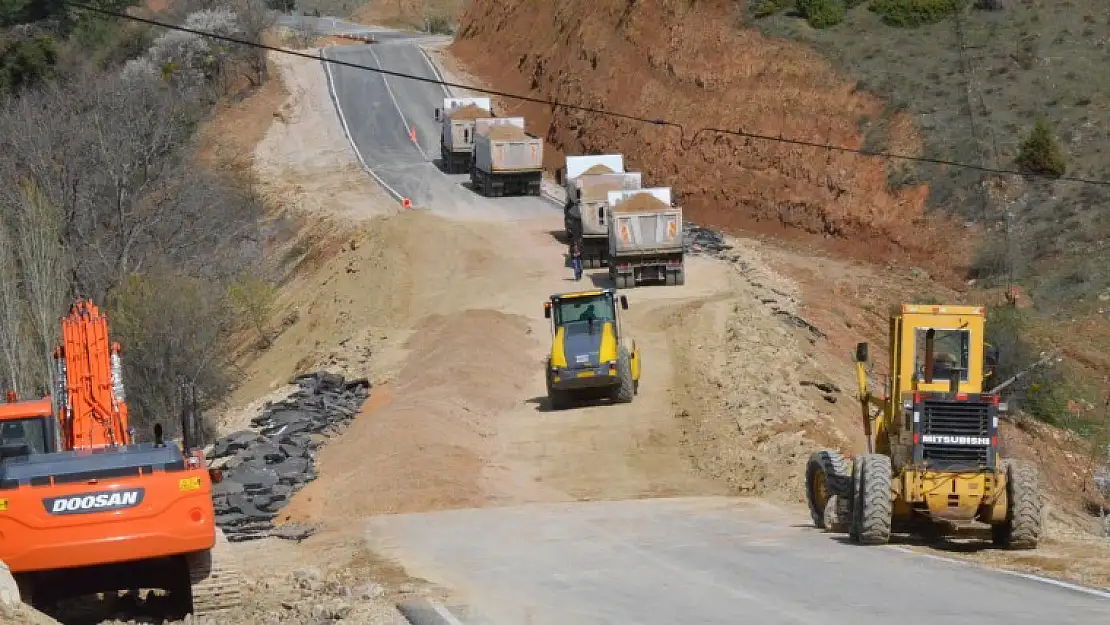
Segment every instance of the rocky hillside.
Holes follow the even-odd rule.
[[[645,172],[648,184],[673,186],[692,219],[706,224],[823,242],[858,257],[912,256],[924,264],[934,257],[959,258],[959,237],[929,235],[935,220],[924,215],[928,187],[907,185],[893,191],[888,184],[888,164],[880,159],[793,145],[703,133],[695,137],[697,129],[713,127],[858,147],[863,145],[862,125],[884,113],[885,103],[836,73],[829,62],[803,45],[766,37],[751,29],[738,29],[734,2],[671,0],[632,3],[619,0],[569,0],[557,3],[475,2],[463,12],[453,51],[476,74],[501,88],[654,119],[663,118],[682,124],[683,130],[537,105],[510,107],[528,118],[530,129],[545,136],[557,150],[549,150],[547,166],[558,167],[563,150],[574,153],[619,150],[634,167]],[[895,113],[887,125],[890,143],[902,152],[914,153],[921,142],[908,116]]]

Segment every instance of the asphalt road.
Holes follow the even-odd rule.
[[[758,623],[762,625],[935,625],[939,623],[974,623],[978,625],[1091,624],[1110,622],[1110,599],[1026,578],[910,553],[895,546],[867,547],[845,543],[841,537],[798,525],[805,520],[759,502],[721,498],[696,498],[536,505],[381,517],[370,520],[366,535],[374,548],[402,561],[409,574],[456,588],[472,612],[460,621],[498,625],[710,624]]]
[[[440,124],[434,120],[434,111],[450,93],[443,86],[368,71],[344,65],[325,63],[332,95],[347,133],[365,165],[392,194],[411,200],[414,206],[455,218],[508,220],[532,218],[559,209],[551,201],[534,197],[484,198],[470,189],[468,175],[446,175],[439,166]],[[356,27],[331,18],[313,19],[312,26],[320,32],[374,32],[380,43],[365,45],[333,46],[322,51],[326,59],[400,72],[435,80],[438,76],[415,42],[437,38],[418,38],[394,31]],[[417,141],[412,141],[410,132],[415,131]]]
[[[367,521],[366,537],[372,548],[396,558],[410,573],[453,589],[466,606],[452,608],[459,621],[471,625],[561,625],[715,623],[858,625],[934,625],[939,622],[991,625],[1044,624],[1102,624],[1110,622],[1110,593],[1087,593],[1043,581],[914,554],[895,546],[861,547],[803,525],[809,518],[751,500],[700,498],[539,505],[379,517]],[[433,162],[438,156],[438,126],[431,115],[445,95],[441,87],[335,65],[326,67],[337,105],[362,160],[387,186],[421,206],[449,216],[510,219],[553,210],[552,205],[536,198],[481,198],[461,184],[467,177],[444,175]],[[408,36],[378,30],[380,44],[328,48],[325,57],[433,77],[433,69]],[[326,18],[312,24],[323,32],[365,32],[369,30]],[[415,126],[419,149],[408,133]]]

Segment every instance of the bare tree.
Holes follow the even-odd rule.
[[[43,359],[39,374],[45,390],[51,388],[52,382],[51,376],[54,348],[58,341],[59,331],[59,318],[65,307],[69,292],[70,259],[62,241],[62,214],[33,180],[25,179],[19,184],[23,201],[17,219],[20,263],[24,289]]]
[[[7,381],[11,390],[18,394],[22,392],[23,357],[27,338],[22,332],[26,307],[26,303],[19,291],[20,280],[17,259],[18,252],[14,247],[7,223],[0,219],[0,351],[4,359]]]
[[[270,11],[263,0],[236,0],[235,9],[238,16],[239,24],[244,39],[253,42],[262,43],[263,35],[277,22],[274,13]],[[241,53],[245,58],[250,71],[249,78],[253,86],[259,86],[268,79],[267,51],[261,48],[242,46]]]

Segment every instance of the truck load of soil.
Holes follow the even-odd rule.
[[[617,204],[612,208],[616,212],[623,212],[627,213],[638,212],[654,212],[671,209],[671,206],[661,201],[648,193],[642,193],[633,196]]]
[[[603,164],[597,164],[584,171],[581,175],[606,174],[614,173],[612,169]]]
[[[470,104],[450,112],[449,117],[453,120],[472,120],[480,118],[484,118],[492,116],[490,112],[474,104]]]
[[[491,140],[504,141],[521,141],[529,138],[525,132],[517,126],[509,125],[498,125],[491,128],[486,134]]]
[[[581,192],[581,200],[587,202],[606,200],[610,191],[619,191],[623,189],[621,181],[608,180],[599,182],[592,184],[583,184]]]

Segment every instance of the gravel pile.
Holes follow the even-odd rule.
[[[366,379],[346,380],[340,375],[318,372],[294,379],[300,388],[284,401],[268,405],[261,415],[251,421],[254,428],[233,433],[215,443],[209,467],[223,470],[223,480],[212,487],[217,525],[222,528],[229,541],[235,542],[271,536],[299,540],[311,534],[311,528],[291,524],[275,528],[272,521],[297,490],[316,478],[314,465],[317,448],[328,438],[338,433],[358,413],[370,392],[370,382]]]
[[[730,250],[731,246],[726,243],[724,235],[716,231],[685,222],[683,228],[684,245],[687,253],[713,255]]]

